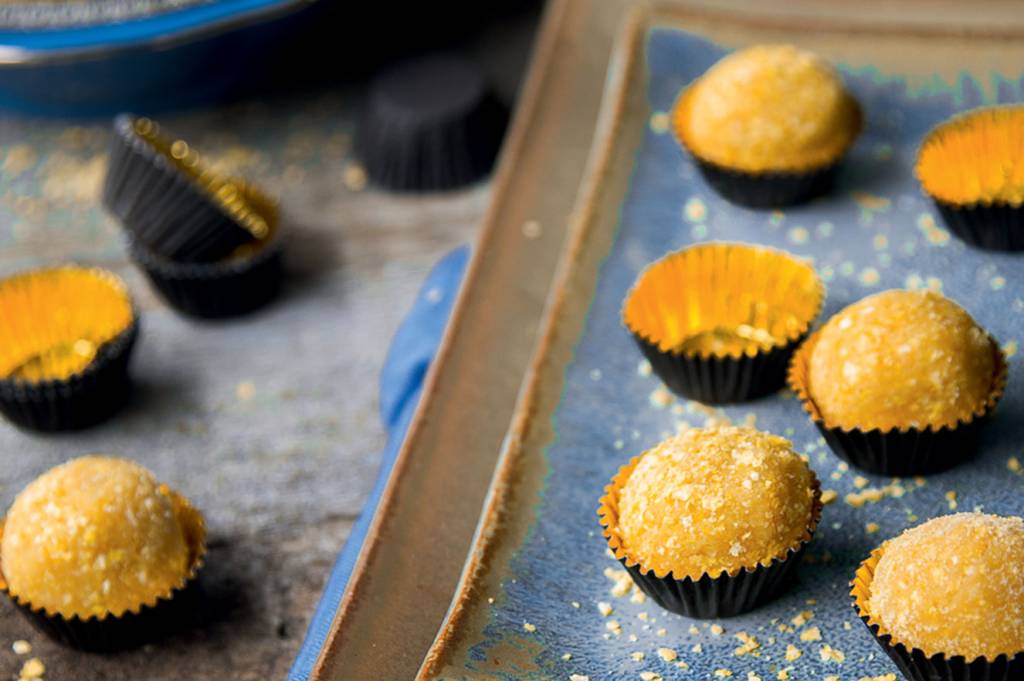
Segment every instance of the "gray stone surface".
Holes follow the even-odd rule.
[[[106,125],[70,129],[61,124],[0,120],[0,274],[38,264],[71,261],[107,266],[126,278],[142,313],[142,332],[132,367],[137,386],[131,405],[106,424],[81,433],[53,436],[28,435],[0,422],[0,506],[7,507],[19,489],[47,468],[86,452],[110,452],[136,459],[190,498],[205,513],[211,532],[211,549],[204,577],[209,602],[191,631],[141,650],[104,657],[66,650],[35,634],[7,602],[0,603],[0,677],[15,677],[25,658],[10,651],[12,641],[26,638],[47,667],[46,679],[282,679],[300,642],[326,576],[375,477],[384,437],[377,413],[377,379],[389,341],[432,263],[451,247],[471,239],[487,201],[486,185],[438,196],[407,197],[362,190],[348,152],[356,99],[345,96],[316,96],[266,104],[249,104],[161,120],[225,171],[243,173],[281,197],[290,241],[288,285],[283,297],[265,311],[231,323],[198,323],[178,316],[155,297],[140,273],[127,263],[117,228],[102,212],[96,198],[105,163]]]

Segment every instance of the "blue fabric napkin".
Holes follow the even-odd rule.
[[[384,451],[377,479],[365,506],[335,564],[311,621],[304,641],[288,676],[288,681],[307,681],[323,646],[374,515],[421,395],[423,381],[440,343],[469,258],[469,247],[462,246],[449,253],[436,264],[422,286],[411,311],[402,323],[392,341],[381,375],[379,397],[382,421],[388,433],[388,441]]]

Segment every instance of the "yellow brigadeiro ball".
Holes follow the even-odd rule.
[[[150,471],[128,460],[101,456],[85,456],[49,470],[26,487],[12,505],[4,523],[0,560],[10,593],[24,603],[65,617],[116,616],[149,604],[183,584],[189,572],[191,556],[175,493],[158,483]]]
[[[747,428],[727,427],[719,428],[695,428],[668,439],[644,453],[618,494],[618,527],[625,553],[643,567],[663,576],[671,571],[676,579],[697,578],[706,573],[716,577],[724,571],[734,574],[741,568],[770,563],[807,538],[814,505],[813,474],[786,439]]]
[[[948,657],[962,655],[969,661],[979,656],[993,659],[1002,653],[1011,656],[1024,650],[1024,519],[975,513],[964,513],[934,519],[907,531],[883,545],[871,585],[867,609],[899,643],[920,649],[929,655],[941,653]]]
[[[799,171],[828,165],[837,160],[848,147],[861,128],[859,107],[847,92],[839,75],[831,65],[814,54],[789,45],[759,45],[735,52],[716,63],[684,93],[673,113],[673,125],[685,146],[701,158],[729,168],[750,172],[773,171]]]
[[[809,360],[808,391],[828,424],[864,430],[954,425],[961,419],[967,419],[986,401],[992,389],[996,361],[988,334],[956,303],[933,291],[890,290],[860,300],[831,318],[821,330]]]

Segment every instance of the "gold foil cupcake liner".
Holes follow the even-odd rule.
[[[692,89],[692,85],[682,91],[673,107],[672,116],[672,128],[676,140],[694,161],[705,180],[717,193],[733,203],[750,208],[778,208],[803,203],[828,192],[834,184],[842,158],[854,143],[863,124],[863,114],[859,103],[853,98],[848,99],[854,107],[855,127],[846,146],[840,150],[834,159],[824,163],[791,170],[769,170],[754,172],[731,168],[701,156],[688,141],[680,123]]]
[[[627,553],[618,529],[618,495],[644,454],[640,454],[622,466],[606,487],[597,512],[608,547],[630,575],[636,585],[661,607],[671,612],[692,618],[707,619],[735,616],[755,609],[782,594],[795,580],[799,563],[820,521],[823,507],[820,497],[820,484],[812,470],[813,501],[811,515],[805,532],[798,542],[781,553],[763,561],[752,567],[741,567],[730,572],[724,571],[716,576],[706,573],[695,579],[689,576],[677,578],[670,572],[662,576],[647,568]]]
[[[793,356],[788,375],[789,386],[796,392],[805,410],[835,454],[857,468],[875,474],[900,477],[932,474],[946,470],[966,460],[975,452],[980,431],[1003,395],[1008,377],[1008,366],[1005,356],[996,341],[990,337],[995,367],[991,390],[986,398],[971,415],[952,426],[918,428],[914,427],[863,430],[859,428],[847,428],[828,422],[812,398],[809,377],[810,356],[819,338],[817,332],[809,337]]]
[[[166,137],[158,124],[149,119],[123,115],[116,118],[111,158],[103,193],[104,204],[124,225],[126,229],[155,253],[178,262],[215,262],[230,256],[241,247],[270,239],[278,221],[277,203],[258,188],[246,181],[217,174],[204,164],[196,150],[183,140]]]
[[[1024,651],[1013,656],[1001,655],[992,660],[982,657],[968,660],[961,656],[948,657],[941,653],[930,655],[919,649],[898,641],[870,611],[871,588],[876,568],[884,552],[884,545],[873,551],[867,559],[859,566],[851,583],[851,595],[856,612],[880,646],[905,676],[913,681],[1016,681],[1024,677]]]
[[[915,173],[924,191],[932,200],[949,229],[966,243],[979,248],[1004,251],[1024,251],[1024,160],[1024,105],[1004,106],[982,108],[960,114],[940,123],[926,135],[918,152]]]
[[[17,425],[37,430],[52,431],[86,427],[106,418],[125,401],[128,389],[127,365],[138,331],[137,315],[124,282],[114,274],[97,268],[62,266],[28,271],[0,280],[0,412]]]
[[[67,617],[59,613],[51,613],[46,608],[33,606],[29,599],[11,592],[0,567],[0,589],[36,629],[64,645],[89,652],[113,652],[137,647],[183,629],[195,615],[202,597],[199,575],[207,552],[207,531],[202,514],[184,497],[175,493],[173,497],[176,513],[182,524],[190,551],[190,563],[188,571],[177,585],[153,596],[135,609],[116,615],[109,613],[82,618],[78,615]],[[0,521],[0,541],[3,535],[3,521]]]
[[[656,373],[673,392],[702,402],[719,403],[744,401],[775,392],[784,385],[789,358],[823,308],[825,287],[809,263],[785,252],[766,247],[714,241],[673,252],[645,268],[625,298],[621,318]]]

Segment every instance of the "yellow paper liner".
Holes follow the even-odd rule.
[[[918,151],[915,167],[915,174],[926,193],[936,200],[957,207],[1000,204],[1018,208],[1024,203],[1024,105],[1001,105],[980,108],[955,115],[936,126],[926,135]]]
[[[617,560],[621,560],[626,567],[638,567],[642,572],[650,574],[660,579],[691,580],[695,582],[707,577],[716,580],[737,576],[741,572],[753,572],[759,569],[766,568],[787,560],[810,542],[821,518],[823,507],[821,500],[820,482],[810,468],[813,497],[810,517],[805,531],[796,542],[775,555],[766,558],[751,566],[739,566],[715,575],[706,572],[696,576],[687,575],[676,576],[670,571],[660,575],[654,570],[646,568],[636,559],[629,555],[623,545],[623,541],[618,529],[618,495],[644,454],[639,454],[621,467],[606,487],[597,511],[608,546]]]
[[[115,275],[102,269],[71,266],[26,271],[0,281],[0,378],[20,382],[62,381],[82,372],[94,361],[101,347],[115,339],[135,322],[135,314],[126,285]]]
[[[809,366],[811,354],[820,337],[820,331],[811,335],[797,350],[792,359],[788,374],[788,383],[800,400],[805,411],[815,423],[827,429],[838,430],[844,433],[867,432],[856,426],[846,426],[828,421],[814,402],[809,385]],[[991,390],[984,400],[969,415],[959,418],[956,424],[935,426],[930,424],[923,428],[909,425],[884,429],[871,429],[883,435],[894,432],[905,433],[914,431],[929,432],[938,432],[942,430],[953,430],[968,425],[992,412],[1004,393],[1008,378],[1008,364],[1004,353],[994,338],[988,335],[994,357],[995,364]]]
[[[695,86],[699,81],[699,77],[680,92],[671,110],[671,127],[675,138],[682,148],[697,160],[715,167],[755,178],[773,175],[801,175],[815,172],[836,164],[847,152],[854,143],[863,127],[863,111],[858,101],[851,95],[847,94],[847,102],[851,106],[853,119],[849,130],[838,132],[847,136],[844,144],[837,146],[833,155],[820,158],[812,156],[806,158],[792,157],[778,160],[776,165],[756,170],[733,166],[712,159],[698,152],[689,137],[688,119],[691,105],[690,101]]]
[[[108,612],[101,615],[94,614],[84,617],[76,613],[53,612],[47,607],[33,605],[28,597],[12,593],[0,566],[0,590],[20,607],[25,608],[36,614],[64,620],[75,620],[85,623],[114,620],[130,615],[137,615],[147,608],[155,608],[162,602],[167,602],[186,589],[197,577],[203,565],[207,550],[207,532],[204,517],[185,497],[171,490],[176,515],[182,526],[189,549],[189,568],[178,583],[161,592],[155,593],[132,610],[128,610],[117,615]],[[0,519],[0,543],[3,539],[4,519]]]
[[[134,119],[132,126],[135,133],[158,153],[168,159],[182,172],[191,179],[218,205],[233,219],[256,239],[262,241],[269,239],[277,221],[277,206],[274,200],[250,183],[239,179],[223,177],[208,168],[194,148],[182,139],[172,140],[163,137],[159,124],[147,118]]]
[[[822,309],[826,289],[810,264],[781,250],[738,243],[713,242],[687,248],[668,255],[647,267],[627,294],[622,311],[623,322],[631,332],[664,352],[690,357],[751,357],[798,340],[806,333]]]

